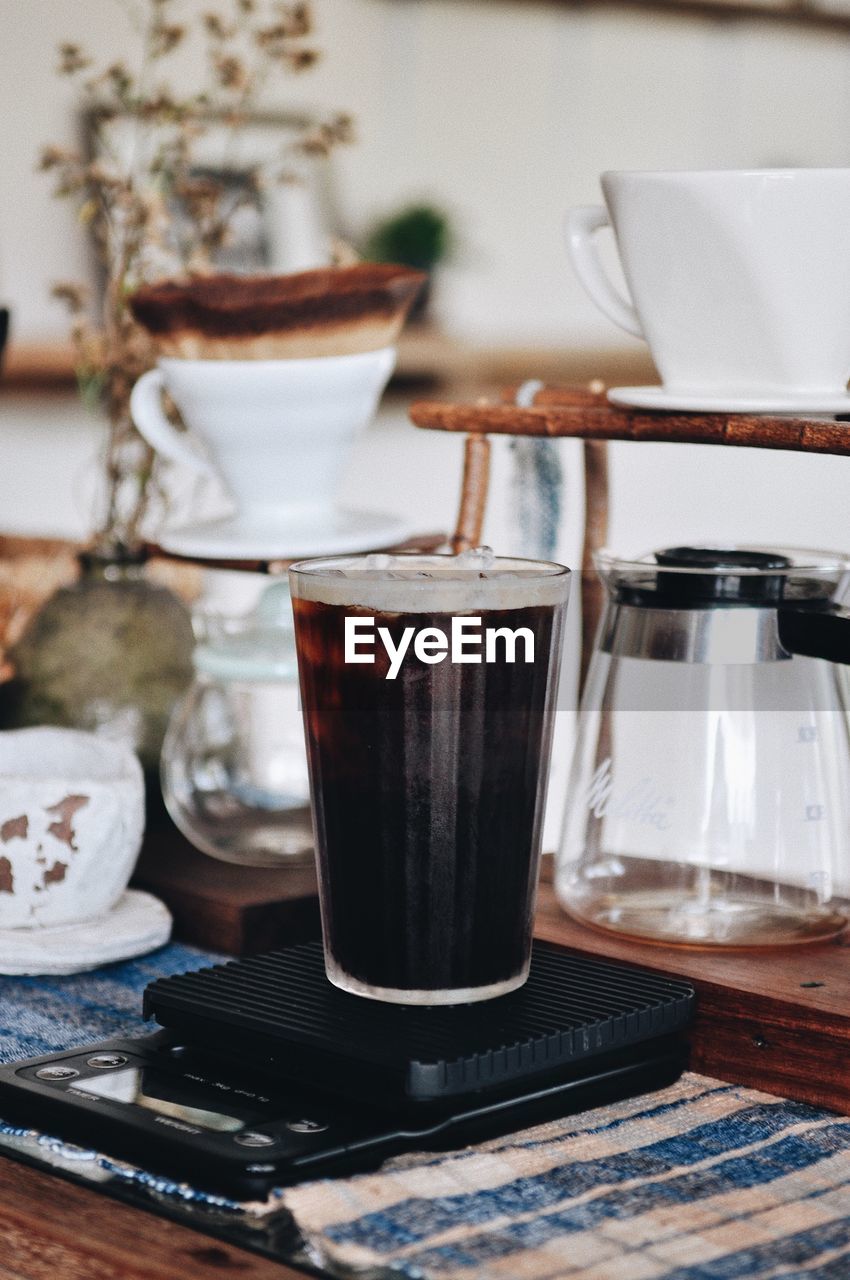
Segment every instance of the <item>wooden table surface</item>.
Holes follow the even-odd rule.
[[[304,1280],[305,1273],[232,1246],[148,1212],[116,1202],[100,1194],[9,1160],[0,1158],[0,1280],[228,1280]]]

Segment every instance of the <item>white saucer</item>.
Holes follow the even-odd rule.
[[[137,890],[127,890],[112,910],[104,916],[78,924],[43,928],[0,929],[0,973],[15,976],[64,975],[87,971],[108,963],[134,958],[165,944],[171,935],[172,920],[167,908],[151,894]]]
[[[385,513],[339,509],[328,513],[282,519],[273,526],[254,527],[246,520],[233,519],[195,524],[162,532],[158,542],[163,551],[183,556],[220,560],[291,560],[307,557],[367,551],[393,546],[412,536],[417,530],[408,519]]]
[[[671,392],[660,386],[614,387],[607,392],[610,403],[618,405],[655,410],[668,410],[690,412],[745,413],[771,413],[785,415],[821,415],[850,414],[850,393],[846,392],[836,394],[785,396],[771,394],[749,397],[730,395],[703,395]]]

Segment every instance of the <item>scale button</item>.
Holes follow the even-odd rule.
[[[119,1053],[101,1053],[90,1057],[87,1061],[88,1066],[101,1069],[107,1069],[119,1067],[125,1065],[128,1061],[127,1057]]]
[[[286,1125],[287,1129],[294,1133],[303,1134],[315,1134],[323,1132],[327,1130],[329,1126],[324,1122],[303,1118],[287,1121]]]
[[[69,1080],[78,1076],[79,1072],[75,1069],[67,1066],[57,1065],[46,1066],[36,1071],[36,1077],[43,1080],[54,1081],[60,1081]]]
[[[254,1148],[268,1147],[275,1144],[276,1140],[274,1137],[266,1133],[257,1131],[246,1131],[235,1135],[234,1140],[238,1145]]]

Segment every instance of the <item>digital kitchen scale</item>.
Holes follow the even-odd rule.
[[[517,992],[479,1004],[436,1008],[406,1007],[374,1002],[337,990],[325,977],[321,944],[309,944],[154,982],[144,994],[144,1012],[163,1028],[147,1037],[114,1041],[0,1067],[0,1115],[208,1190],[244,1199],[263,1197],[275,1186],[377,1166],[388,1155],[406,1150],[455,1147],[672,1083],[686,1064],[684,1032],[694,1009],[694,990],[685,982],[571,953],[545,943],[535,943],[529,981]]]

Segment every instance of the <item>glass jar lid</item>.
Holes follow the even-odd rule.
[[[620,603],[651,608],[674,609],[679,608],[776,607],[780,602],[834,600],[845,594],[850,560],[847,554],[819,550],[757,546],[676,546],[653,551],[635,559],[621,559],[605,548],[595,556],[595,566],[613,598]]]
[[[193,658],[195,670],[208,678],[222,681],[289,682],[297,679],[297,664],[291,600],[288,580],[282,579],[266,589],[254,610],[242,619],[229,621],[222,628],[210,627],[206,636],[195,648]]]

